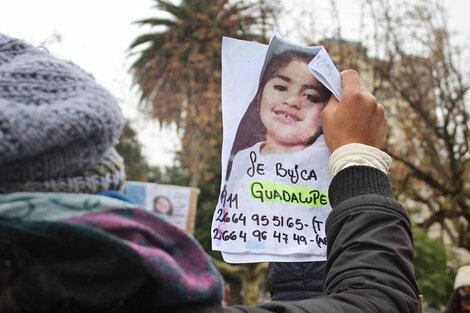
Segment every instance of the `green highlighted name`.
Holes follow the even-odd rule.
[[[329,200],[326,192],[322,192],[318,190],[305,187],[287,185],[254,181],[251,184],[250,189],[252,197],[259,200],[263,203],[266,202],[276,202],[296,204],[313,207],[320,207],[328,204]]]

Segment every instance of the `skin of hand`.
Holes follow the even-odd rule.
[[[333,95],[330,99],[328,103],[322,112],[321,117],[325,140],[331,152],[344,145],[351,143],[358,143],[367,145],[381,149],[387,132],[387,120],[385,116],[384,108],[370,92],[361,86],[359,74],[353,70],[346,70],[341,73],[343,88],[343,97],[340,103]]]

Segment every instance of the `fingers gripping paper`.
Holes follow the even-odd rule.
[[[271,261],[310,261],[325,260],[326,254],[325,221],[331,209],[327,192],[331,180],[327,164],[329,153],[322,134],[320,114],[332,94],[338,98],[342,95],[339,74],[322,46],[308,47],[287,43],[275,35],[268,46],[257,43],[224,38],[222,48],[222,93],[224,136],[222,151],[222,184],[218,203],[214,213],[211,231],[213,249],[221,251],[225,260],[232,263]]]

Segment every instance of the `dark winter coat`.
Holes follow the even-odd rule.
[[[272,300],[279,301],[301,300],[306,299],[312,299],[321,296],[323,293],[323,280],[326,263],[324,260],[319,262],[273,262],[269,264],[269,290]]]

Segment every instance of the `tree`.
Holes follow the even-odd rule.
[[[121,156],[123,157],[125,166],[126,174],[126,179],[136,181],[148,181],[149,176],[151,176],[150,172],[152,171],[145,158],[142,153],[142,145],[138,139],[136,131],[132,127],[129,121],[126,121],[121,135],[117,144],[116,149]]]
[[[455,255],[447,249],[444,243],[440,240],[431,239],[423,229],[415,227],[413,228],[414,238],[414,261],[416,278],[425,303],[434,308],[439,308],[446,305],[453,290],[453,285],[457,264]]]
[[[421,226],[427,230],[434,224],[439,224],[454,244],[470,251],[470,168],[469,115],[468,92],[470,88],[468,70],[461,62],[459,51],[451,42],[452,37],[447,28],[447,22],[444,8],[439,0],[428,1],[420,0],[412,3],[399,1],[391,3],[385,0],[367,0],[375,27],[374,45],[376,57],[367,61],[373,66],[374,78],[374,93],[378,95],[387,107],[392,125],[385,150],[397,161],[392,169],[395,189],[403,200],[411,199],[426,209],[427,213]]]
[[[169,16],[164,18],[150,18],[138,21],[139,24],[151,26],[156,31],[138,37],[131,45],[131,49],[138,56],[131,68],[135,82],[140,87],[142,104],[153,117],[159,120],[164,127],[175,122],[181,133],[183,153],[180,160],[189,169],[192,186],[197,186],[201,183],[207,183],[219,178],[213,174],[220,171],[219,162],[221,139],[220,78],[221,74],[220,52],[222,36],[250,39],[256,38],[250,33],[250,29],[255,23],[255,17],[249,14],[250,7],[239,3],[230,4],[228,0],[183,0],[178,6],[164,0],[155,0],[156,8]],[[218,167],[216,171],[209,169],[214,164]]]
[[[452,42],[452,37],[447,28],[446,12],[440,0],[425,1],[421,0],[407,1],[365,0],[373,26],[373,33],[368,42],[349,42],[338,37],[324,44],[340,68],[351,67],[358,69],[366,85],[386,108],[390,123],[389,132],[385,149],[394,159],[391,176],[394,190],[402,202],[407,202],[421,211],[424,219],[420,225],[427,231],[434,225],[440,225],[441,232],[454,244],[470,251],[470,158],[468,93],[470,86],[468,66],[464,67],[459,50]]]

